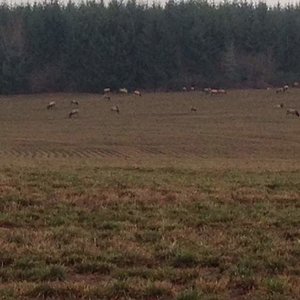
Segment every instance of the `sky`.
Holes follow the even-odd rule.
[[[269,6],[277,5],[278,1],[283,6],[290,3],[291,4],[297,3],[300,2],[300,0],[265,0],[260,2],[266,2]],[[45,0],[0,0],[0,2],[13,3],[11,4],[20,3],[25,3],[30,2],[28,3],[38,2],[42,2]],[[168,0],[156,0],[153,2],[159,2],[164,3]],[[68,0],[58,0],[61,2],[68,2]],[[215,4],[216,3],[223,0],[214,0]],[[75,2],[81,2],[81,0],[72,0]],[[151,3],[152,0],[148,0],[148,3]],[[259,1],[254,0],[254,1],[252,0],[254,3]],[[250,2],[251,0],[246,0]],[[104,1],[108,1],[110,0],[106,0]],[[143,1],[143,0],[141,1],[142,3]],[[136,0],[138,1],[140,0]],[[145,1],[147,0],[144,0]]]

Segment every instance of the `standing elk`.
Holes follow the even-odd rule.
[[[210,92],[209,90],[210,95],[218,95],[219,93],[220,92],[216,89],[210,89]]]
[[[218,92],[218,94],[227,94],[227,91],[223,89],[219,89]]]
[[[75,105],[78,106],[79,105],[79,101],[77,100],[71,100],[70,104],[71,102],[71,105]]]
[[[188,91],[187,90],[187,89],[184,85],[182,88],[183,93],[184,92]]]
[[[74,109],[70,111],[69,114],[69,118],[71,118],[76,115],[78,116],[79,112],[79,110],[78,109]]]
[[[111,111],[116,112],[119,114],[120,112],[118,105],[115,105],[111,107]]]
[[[190,110],[192,112],[197,112],[197,108],[195,107],[191,107]]]
[[[104,88],[103,92],[104,90],[104,94],[110,93],[111,91],[111,89],[109,88]]]
[[[289,87],[288,85],[284,85],[284,86],[277,89],[276,90],[276,94],[280,93],[284,93],[288,91]]]
[[[299,87],[299,82],[294,82],[293,85],[295,87]]]
[[[134,95],[138,96],[142,96],[141,92],[137,90],[135,90],[134,93]]]
[[[128,90],[125,88],[120,88],[119,91],[119,93],[124,94],[128,94]]]
[[[298,117],[300,117],[300,115],[298,111],[299,110],[293,109],[289,108],[291,109],[287,109],[286,114],[287,115],[294,115]]]
[[[195,91],[195,87],[193,86],[191,86],[190,89],[191,91]]]
[[[48,111],[49,109],[53,109],[56,105],[55,101],[52,101],[48,103],[47,107]]]
[[[210,94],[211,90],[211,88],[205,88],[203,89],[204,93],[209,94]]]

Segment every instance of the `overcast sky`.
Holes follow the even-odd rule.
[[[300,1],[298,0],[265,0],[261,2],[265,2],[269,5],[277,5],[278,2],[283,5],[285,5],[289,3],[297,3]],[[28,3],[39,2],[43,2],[43,0],[0,0],[0,2],[13,3],[25,3],[30,2]],[[155,0],[154,2],[159,2],[164,3],[168,0]],[[147,0],[137,0],[137,2],[147,2]],[[68,2],[68,0],[58,0],[61,2]],[[223,0],[215,0],[215,3],[221,2]],[[81,2],[81,0],[72,0],[75,2]],[[154,1],[152,0],[148,0],[148,3],[150,3]],[[110,0],[105,0],[105,2],[108,2]],[[254,2],[254,3],[259,1],[251,1]],[[249,1],[250,3],[250,0]]]

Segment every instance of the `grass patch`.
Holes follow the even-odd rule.
[[[193,267],[197,266],[198,262],[198,260],[197,256],[193,253],[185,251],[181,251],[183,252],[176,253],[172,262],[172,265],[177,268],[182,268]]]
[[[230,297],[246,297],[257,299],[263,295],[273,298],[296,298],[299,290],[299,274],[298,211],[300,200],[295,191],[299,180],[296,173],[290,174],[224,172],[220,174],[211,170],[206,173],[188,170],[165,169],[103,168],[86,168],[56,172],[22,168],[14,171],[9,168],[3,171],[2,182],[0,224],[2,250],[0,254],[0,276],[3,287],[0,294],[3,299],[23,298],[84,299],[223,299]],[[286,182],[291,190],[286,189]],[[274,187],[266,186],[276,183]]]
[[[177,298],[177,300],[200,300],[204,298],[200,296],[202,295],[198,292],[199,291],[194,290],[188,290],[190,291],[186,291],[180,294]]]

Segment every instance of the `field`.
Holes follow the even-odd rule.
[[[177,93],[149,93],[141,97],[113,95],[110,102],[95,94],[54,94],[0,97],[0,299],[176,299],[180,300],[211,299],[300,299],[300,118],[285,115],[285,108],[300,108],[300,89],[294,89],[283,95],[276,95],[274,91],[260,90],[229,91],[227,95],[209,96],[199,92]],[[68,118],[72,99],[79,100],[79,116],[72,119]],[[46,110],[47,103],[54,100],[57,104],[55,110]],[[120,114],[109,111],[113,103],[120,106]],[[278,103],[284,103],[284,109],[273,108]],[[197,112],[190,112],[190,106],[197,107]]]

